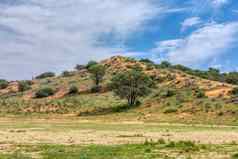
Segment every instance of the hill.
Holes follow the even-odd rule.
[[[189,74],[185,71],[171,67],[164,67],[145,60],[136,60],[120,56],[116,56],[99,62],[106,67],[106,74],[102,84],[103,89],[98,93],[92,93],[91,88],[93,84],[87,68],[83,67],[75,71],[65,72],[61,75],[35,79],[31,81],[19,81],[9,82],[8,86],[0,90],[0,113],[5,115],[18,114],[28,115],[37,114],[52,114],[57,115],[61,114],[66,115],[76,116],[84,118],[94,118],[101,119],[106,116],[110,120],[127,120],[134,119],[138,121],[155,121],[172,122],[176,121],[192,123],[207,123],[228,124],[237,123],[237,119],[238,110],[236,102],[236,98],[231,92],[237,86],[230,84],[217,81],[213,81]],[[135,66],[140,66],[146,74],[150,76],[155,81],[156,86],[148,97],[141,99],[141,103],[138,107],[132,108],[125,107],[126,102],[117,97],[108,89],[107,85],[113,75],[124,70],[130,69]],[[47,98],[35,98],[36,92],[43,88],[51,88],[55,92]],[[79,92],[75,94],[69,94],[71,87],[77,87]],[[19,89],[26,87],[26,89]],[[31,87],[27,88],[26,85]]]

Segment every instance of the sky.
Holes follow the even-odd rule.
[[[12,80],[30,79],[40,73],[48,71],[59,73],[65,70],[70,70],[77,64],[85,64],[90,60],[100,60],[117,55],[129,56],[137,58],[148,58],[158,63],[162,61],[166,60],[174,64],[181,64],[198,69],[206,69],[210,67],[217,68],[224,72],[231,71],[238,71],[238,0],[66,0],[0,0],[0,78]]]

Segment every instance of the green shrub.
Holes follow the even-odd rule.
[[[80,71],[86,68],[86,66],[77,64],[75,67],[76,70],[79,71]]]
[[[238,153],[236,153],[232,155],[232,159],[238,159]]]
[[[8,87],[9,83],[7,80],[1,79],[0,80],[0,89],[4,89]]]
[[[79,92],[78,88],[75,86],[71,86],[69,90],[68,94],[72,95],[73,94],[78,94]]]
[[[102,87],[100,86],[94,85],[91,89],[91,93],[96,93],[100,92],[100,91]]]
[[[162,97],[171,97],[175,95],[176,95],[176,91],[172,89],[167,89],[162,92]]]
[[[176,142],[172,141],[170,142],[165,146],[171,148],[175,148],[180,149],[186,152],[195,151],[199,151],[200,147],[199,145],[195,145],[195,143],[191,141],[180,141]]]
[[[198,88],[195,92],[195,96],[198,98],[202,98],[206,97],[205,92],[203,90],[199,89]]]
[[[27,91],[27,90],[31,89],[32,82],[30,81],[20,81],[19,83],[18,90],[21,92]]]
[[[40,89],[36,92],[35,97],[38,98],[43,98],[51,96],[55,94],[55,90],[54,90],[51,88],[47,87],[45,88]]]
[[[235,96],[238,96],[238,87],[236,87],[232,89],[231,94]]]
[[[159,67],[164,69],[165,68],[169,68],[173,65],[167,61],[162,61],[161,64],[158,65]]]
[[[43,73],[37,76],[36,79],[42,79],[52,77],[56,76],[55,75],[55,73],[51,72],[47,72]]]
[[[89,61],[87,65],[86,66],[85,65],[86,69],[88,69],[93,66],[99,64],[95,61]]]
[[[69,77],[74,75],[73,72],[68,71],[64,71],[62,74],[63,77]]]
[[[143,59],[138,60],[143,63],[150,64],[154,64],[154,62],[149,59],[145,58]]]
[[[162,144],[160,145],[166,144],[166,141],[162,138],[158,140],[158,144]]]

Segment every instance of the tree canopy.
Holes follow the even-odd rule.
[[[103,65],[99,64],[93,64],[92,66],[88,68],[89,72],[91,73],[91,77],[94,81],[95,85],[94,87],[95,89],[96,87],[95,92],[98,92],[100,89],[100,84],[103,80],[103,78],[106,72],[106,69]]]
[[[141,69],[135,68],[132,69],[124,72],[122,72],[117,74],[113,76],[111,81],[110,86],[114,93],[123,99],[127,99],[128,103],[128,105],[133,106],[137,101],[139,97],[143,97],[147,95],[151,92],[151,88],[153,87],[153,82],[151,78],[144,73],[143,73]]]

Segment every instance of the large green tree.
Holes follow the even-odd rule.
[[[110,86],[114,93],[123,99],[127,99],[129,107],[135,105],[138,100],[138,98],[143,97],[147,95],[151,92],[151,89],[154,85],[153,80],[140,69],[138,68],[133,68],[133,69],[123,72],[117,74],[113,76],[111,81]]]
[[[94,85],[95,92],[101,91],[100,90],[100,84],[102,81],[105,74],[106,70],[105,66],[104,66],[100,64],[95,64],[90,67],[88,69],[91,74],[91,78],[94,80],[95,86]]]

